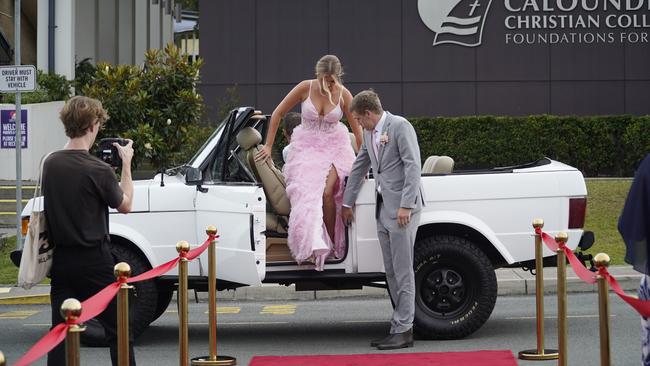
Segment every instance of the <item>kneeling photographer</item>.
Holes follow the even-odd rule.
[[[133,197],[133,186],[131,174],[131,162],[134,153],[131,140],[119,141],[109,141],[110,146],[100,146],[100,153],[109,154],[108,158],[100,159],[89,152],[102,125],[110,118],[98,100],[82,96],[76,96],[67,101],[60,114],[68,140],[63,150],[55,151],[47,157],[43,165],[42,184],[50,243],[55,245],[51,275],[51,297],[52,327],[63,321],[59,308],[66,298],[75,298],[82,302],[116,280],[113,274],[114,261],[110,251],[108,207],[115,208],[122,213],[130,213]],[[117,321],[116,302],[114,298],[109,306],[98,318],[104,327],[109,345],[112,364],[117,366]],[[48,365],[65,365],[64,344],[62,343],[48,354]],[[117,162],[116,156],[121,160],[121,180],[119,184],[113,170],[109,164]],[[130,342],[130,364],[135,365],[132,342]]]

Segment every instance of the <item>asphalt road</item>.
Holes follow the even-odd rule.
[[[239,365],[246,365],[254,355],[345,354],[391,352],[437,352],[508,349],[516,355],[520,350],[536,348],[534,296],[500,297],[494,312],[486,324],[478,331],[465,339],[450,341],[431,341],[417,340],[414,348],[395,351],[379,351],[368,346],[369,340],[382,336],[387,330],[391,307],[386,299],[354,298],[309,301],[288,301],[244,302],[220,301],[219,306],[218,346],[219,353],[237,357]],[[10,362],[20,356],[46,332],[49,326],[49,305],[0,305],[0,348]],[[596,294],[571,294],[569,298],[569,365],[599,365],[599,346],[597,304]],[[173,302],[168,311],[149,328],[136,342],[136,358],[139,365],[178,365],[177,340],[178,335],[176,306]],[[640,365],[640,327],[639,318],[628,305],[611,294],[611,343],[613,365]],[[190,357],[208,354],[207,303],[190,303]],[[555,296],[546,296],[546,348],[554,348],[557,344]],[[108,350],[103,348],[82,348],[81,364],[110,365]],[[557,361],[520,361],[518,365],[556,365]],[[36,365],[45,365],[42,359]]]

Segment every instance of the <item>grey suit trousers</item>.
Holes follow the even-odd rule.
[[[395,218],[391,219],[382,202],[377,221],[378,236],[382,252],[388,287],[395,306],[391,321],[390,334],[402,333],[412,328],[414,319],[415,305],[415,282],[413,266],[414,245],[420,218],[420,210],[412,213],[410,222],[406,227],[400,228]]]

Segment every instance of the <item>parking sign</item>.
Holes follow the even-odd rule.
[[[17,92],[34,91],[36,87],[36,68],[32,65],[25,65],[23,66],[4,66],[0,67],[0,92]]]

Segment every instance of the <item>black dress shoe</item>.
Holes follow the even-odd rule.
[[[392,334],[387,338],[376,346],[378,350],[387,350],[405,348],[413,346],[413,336],[412,329],[405,332]]]
[[[392,337],[392,334],[390,334],[380,339],[378,339],[371,341],[370,345],[372,346],[370,347],[377,347],[378,345],[387,341]]]

